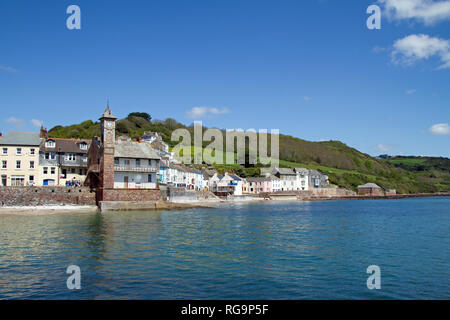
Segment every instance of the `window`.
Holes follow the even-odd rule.
[[[152,176],[150,173],[148,176],[148,182],[151,183],[152,181]]]
[[[80,149],[85,150],[87,150],[87,144],[85,143],[81,143],[80,145]]]
[[[115,165],[119,165],[119,160],[120,159],[116,158],[115,157],[114,162]]]
[[[47,142],[46,140],[45,147],[50,148],[55,148],[55,141],[51,140],[48,140]]]
[[[140,159],[136,159],[136,166],[138,166],[139,168],[140,164]]]
[[[130,164],[130,160],[124,160],[125,164],[125,165],[129,166]]]
[[[17,155],[21,155],[22,153],[22,148],[16,148],[16,151]]]
[[[79,169],[79,175],[83,175],[83,169]]]
[[[24,182],[25,180],[24,176],[12,176],[11,179],[11,185],[14,186],[24,186]]]
[[[2,148],[2,154],[6,155],[8,151],[8,148]]]
[[[2,175],[1,178],[1,185],[3,186],[7,186],[7,177],[6,175]]]
[[[33,148],[30,149],[30,154],[33,155],[35,154],[35,149]]]
[[[34,169],[34,161],[30,161],[30,169]]]
[[[45,153],[45,159],[48,160],[54,160],[56,158],[56,154],[52,152],[53,153]]]
[[[2,169],[7,169],[7,161],[3,160],[2,163]]]
[[[71,168],[71,173],[74,174],[75,172],[75,168]]]
[[[47,174],[48,172],[48,167],[43,167],[43,174]]]
[[[65,160],[68,161],[75,161],[76,159],[76,155],[72,153],[69,153],[65,154]]]
[[[35,176],[31,175],[30,174],[29,179],[30,182],[34,182],[34,177]]]
[[[21,167],[21,162],[22,161],[18,160],[16,162],[16,169],[20,169]]]
[[[55,167],[51,167],[51,174],[55,174]]]

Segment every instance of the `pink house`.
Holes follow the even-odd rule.
[[[246,193],[254,194],[263,193],[269,193],[273,191],[272,184],[272,180],[268,178],[260,178],[256,177],[258,178],[247,178],[246,181],[247,179]]]

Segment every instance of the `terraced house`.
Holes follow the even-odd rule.
[[[89,140],[67,139],[47,138],[46,130],[41,127],[41,134],[42,140],[39,153],[39,164],[40,178],[39,185],[48,186],[79,186],[83,184],[86,178],[87,168],[87,152],[90,144]]]
[[[0,170],[1,179],[0,182],[1,186],[31,186],[36,185],[39,178],[39,172],[38,168],[39,164],[39,146],[41,142],[40,133],[36,132],[10,131],[4,136],[0,137],[0,159],[1,163]]]

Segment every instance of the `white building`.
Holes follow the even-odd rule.
[[[131,189],[136,188],[153,189],[157,189],[157,174],[159,171],[159,157],[154,151],[149,144],[130,141],[125,141],[117,140],[114,145],[114,188],[118,188]]]
[[[281,191],[281,180],[277,177],[271,174],[271,175],[268,176],[269,179],[271,179],[272,185],[272,192],[277,192]]]
[[[296,186],[297,190],[309,190],[309,170],[305,168],[295,168],[294,171],[296,174]]]
[[[227,195],[241,196],[243,193],[243,188],[244,180],[237,176],[237,175],[226,173],[222,176],[215,174],[210,180],[210,184],[212,179],[215,187],[212,188],[216,191],[211,190],[218,195],[226,196]],[[220,177],[220,179],[217,183],[217,181]]]
[[[161,136],[156,132],[147,132],[141,137],[141,141],[144,142],[151,144],[154,148],[158,149],[165,152],[165,153],[169,153],[169,148],[168,144],[163,141]]]

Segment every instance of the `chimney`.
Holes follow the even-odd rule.
[[[41,125],[40,132],[40,138],[42,138],[47,139],[48,135],[47,134],[47,129],[42,126],[44,125]]]

